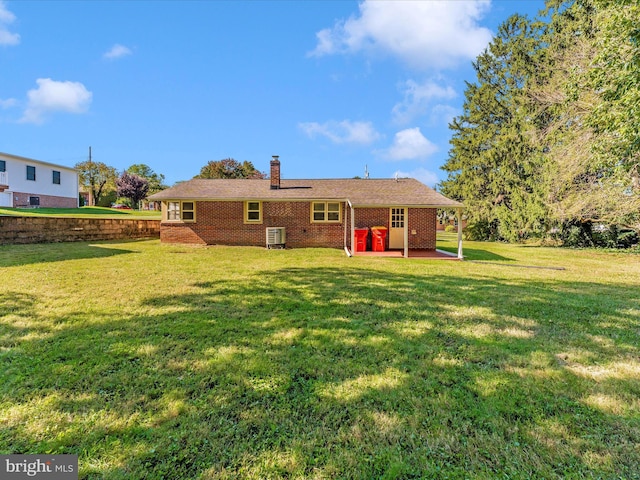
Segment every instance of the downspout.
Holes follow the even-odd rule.
[[[456,211],[456,215],[458,226],[457,232],[458,248],[458,256],[457,254],[458,259],[462,260],[464,258],[463,256],[462,233],[462,227],[461,208],[457,208]]]
[[[351,236],[351,252],[347,246],[347,223],[345,220],[344,239],[344,250],[348,257],[353,256],[353,249],[355,237],[354,230],[354,220],[353,216],[354,214],[354,210],[352,205],[349,199],[346,199],[345,207],[345,211],[348,203],[350,210],[351,232],[350,238]]]

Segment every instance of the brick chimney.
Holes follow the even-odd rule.
[[[270,164],[270,174],[271,184],[270,189],[280,189],[280,165],[279,156],[273,154]]]

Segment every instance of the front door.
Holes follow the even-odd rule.
[[[394,207],[390,209],[390,219],[389,242],[389,249],[404,249],[405,227],[405,208]]]

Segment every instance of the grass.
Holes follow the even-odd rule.
[[[106,207],[91,207],[69,208],[18,208],[0,207],[0,216],[35,216],[58,217],[91,218],[111,218],[134,219],[160,219],[160,211],[151,211],[118,209],[114,209]]]
[[[640,479],[640,255],[631,255],[466,242],[466,252],[474,262],[346,257],[342,251],[321,249],[267,250],[262,248],[177,246],[145,241],[113,243],[0,246],[3,287],[0,297],[0,453],[78,453],[81,478],[129,479],[324,478],[519,478]],[[456,248],[453,236],[442,236],[441,248]]]

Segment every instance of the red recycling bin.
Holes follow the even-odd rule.
[[[372,250],[376,252],[381,252],[386,250],[386,242],[387,228],[383,226],[376,226],[371,228],[372,234]]]
[[[369,229],[367,228],[354,228],[355,238],[355,252],[362,252],[366,251],[367,244],[367,240]]]

